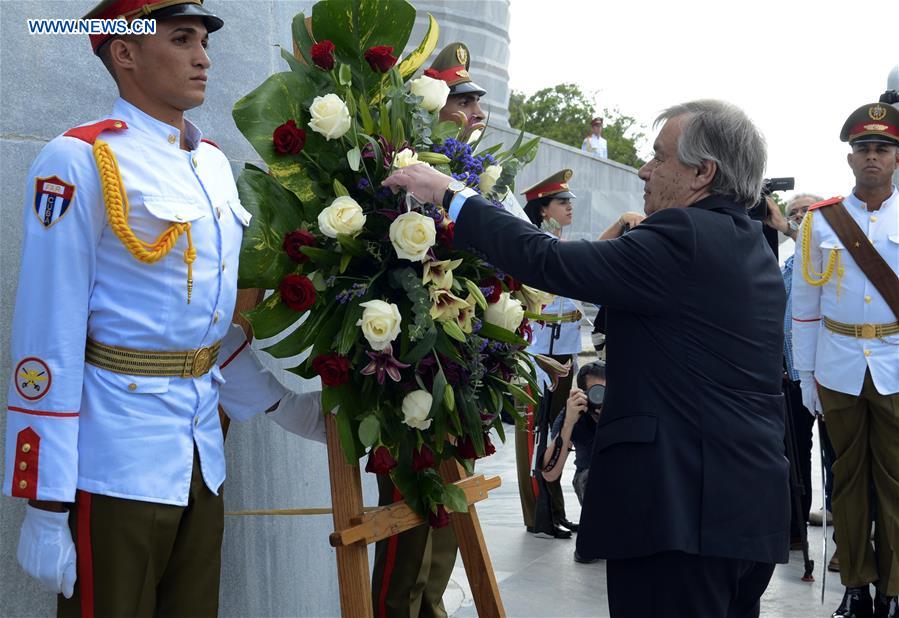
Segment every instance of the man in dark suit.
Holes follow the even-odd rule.
[[[606,558],[611,616],[759,616],[759,601],[777,562],[787,562],[789,541],[788,464],[783,454],[784,419],[781,377],[785,291],[778,267],[762,235],[761,223],[751,221],[745,210],[758,200],[766,157],[763,137],[740,109],[719,101],[697,101],[669,108],[657,120],[664,123],[654,146],[654,157],[638,172],[645,183],[645,221],[625,235],[610,227],[611,240],[561,242],[532,228],[426,166],[403,167],[383,184],[412,192],[420,200],[442,203],[455,223],[455,244],[480,250],[491,263],[531,286],[608,308],[607,371],[609,383],[602,419],[598,426],[577,547],[580,556]]]

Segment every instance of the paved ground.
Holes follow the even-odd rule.
[[[605,563],[587,565],[573,562],[574,540],[539,539],[527,533],[523,524],[518,496],[513,435],[509,430],[509,443],[497,445],[497,454],[478,463],[478,473],[502,477],[502,486],[492,492],[489,499],[479,504],[478,511],[506,611],[509,617],[600,617],[609,615],[605,587]],[[827,573],[825,599],[821,605],[821,567],[822,527],[809,527],[809,541],[815,563],[815,583],[801,582],[803,568],[801,552],[791,552],[790,564],[778,565],[762,602],[761,616],[773,618],[827,618],[840,601],[842,592],[838,574]],[[460,558],[445,596],[448,611],[456,618],[477,616]],[[580,509],[572,488],[573,465],[570,461],[562,480],[569,520],[578,521]],[[813,510],[822,504],[820,483],[814,483]],[[820,461],[813,461],[813,479],[820,479]],[[833,552],[833,542],[828,542],[828,551]]]

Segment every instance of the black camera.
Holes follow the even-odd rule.
[[[770,196],[773,192],[782,191],[793,190],[795,185],[795,178],[791,177],[781,177],[777,178],[771,178],[763,180],[762,192],[759,200],[748,212],[750,218],[757,220],[763,223],[762,227],[764,236],[775,257],[778,258],[778,244],[779,246],[777,231],[764,224],[765,219],[768,217],[768,210],[766,198]]]
[[[598,413],[603,404],[606,386],[600,384],[595,384],[586,390],[587,402],[587,413]]]
[[[899,103],[899,92],[896,90],[887,90],[879,97],[879,102],[892,105]]]

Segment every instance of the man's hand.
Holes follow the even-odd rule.
[[[765,197],[768,211],[768,215],[764,221],[766,225],[785,235],[795,238],[795,233],[791,233],[792,231],[786,218],[785,218],[776,202],[770,197]]]
[[[404,190],[408,193],[413,194],[415,198],[424,203],[441,204],[452,178],[427,165],[418,164],[400,168],[383,181],[382,185],[389,188],[395,193]]]
[[[68,512],[57,512],[26,506],[26,515],[22,525],[17,554],[18,562],[29,575],[38,580],[55,593],[62,593],[67,599],[72,597],[76,576],[76,553],[68,523]]]
[[[801,392],[803,404],[812,415],[815,416],[823,411],[817,393],[817,385],[812,371],[799,371]]]
[[[566,403],[565,413],[566,413],[564,424],[574,427],[573,426],[587,409],[587,398],[585,392],[573,385]]]

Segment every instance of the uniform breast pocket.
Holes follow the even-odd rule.
[[[252,218],[252,214],[243,207],[239,199],[240,198],[235,197],[228,199],[225,206],[233,213],[233,215],[243,228],[248,227],[250,224]]]
[[[161,196],[152,196],[144,195],[143,203],[149,215],[161,223],[163,229],[174,223],[188,223],[203,218],[207,214],[201,206],[192,200],[177,197]]]

